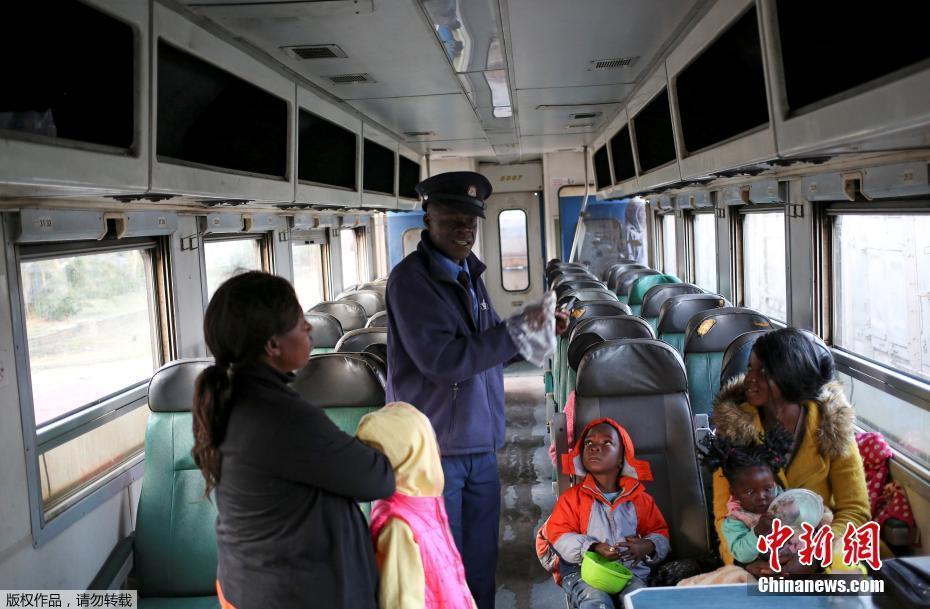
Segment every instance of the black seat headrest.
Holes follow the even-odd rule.
[[[386,343],[373,343],[364,348],[364,353],[370,354],[380,359],[384,364],[386,369],[388,356]]]
[[[649,288],[644,294],[641,309],[641,315],[644,317],[658,317],[661,306],[667,299],[673,296],[687,294],[702,294],[706,292],[703,289],[693,284],[687,283],[666,283],[655,285]]]
[[[572,332],[567,353],[567,360],[571,369],[576,370],[584,354],[593,344],[606,340],[625,338],[655,338],[652,328],[645,320],[640,317],[631,315],[619,315],[615,316],[604,316],[582,320],[577,324]],[[595,341],[592,337],[599,339]]]
[[[764,315],[754,310],[740,307],[725,307],[702,311],[694,315],[687,324],[685,333],[684,350],[685,354],[698,353],[723,352],[735,337],[748,331],[772,328],[771,321]]]
[[[345,333],[334,348],[338,352],[363,352],[370,344],[379,343],[387,344],[387,328],[362,328]]]
[[[312,356],[306,365],[297,372],[292,388],[300,394],[303,399],[315,406],[323,408],[384,406],[385,400],[385,391],[386,377],[384,364],[379,358],[368,353],[327,353]]]
[[[605,338],[598,333],[589,331],[580,333],[574,332],[569,344],[567,356],[567,362],[570,368],[576,371],[579,363],[585,353],[594,345],[604,342]]]
[[[334,348],[337,343],[343,334],[342,326],[339,320],[331,314],[322,312],[311,311],[305,313],[304,316],[308,323],[312,325],[311,336],[314,347],[329,348]]]
[[[582,288],[575,290],[570,290],[557,297],[557,306],[561,306],[576,301],[611,300],[616,299],[615,295],[603,289],[597,288]]]
[[[728,301],[718,294],[684,294],[671,297],[664,302],[660,309],[657,332],[660,336],[665,333],[673,333],[684,332],[692,316],[701,311],[729,306]]]
[[[358,291],[372,290],[377,292],[384,296],[386,289],[386,283],[372,282],[363,284],[358,287]]]
[[[771,331],[771,329],[761,329],[743,333],[733,339],[724,351],[721,363],[720,382],[721,387],[731,380],[747,371],[749,358],[753,346],[759,337]]]
[[[633,261],[628,259],[621,259],[616,262],[607,266],[601,273],[600,278],[606,283],[617,269],[624,269],[632,264],[637,264]]]
[[[381,311],[370,317],[366,325],[367,328],[378,327],[387,327],[388,320],[387,319],[387,311]]]
[[[582,272],[559,273],[554,275],[551,279],[550,284],[553,289],[556,288],[564,283],[575,281],[595,281],[598,279],[590,273],[586,271]]]
[[[188,412],[192,411],[194,392],[197,378],[207,368],[214,364],[214,358],[197,358],[195,359],[181,359],[172,361],[162,366],[152,375],[148,388],[148,407],[153,412]]]
[[[378,312],[385,310],[385,298],[381,292],[373,290],[359,290],[342,296],[339,300],[343,301],[347,300],[359,303],[365,310],[366,317],[370,317]]]
[[[573,330],[579,321],[595,317],[621,315],[632,315],[628,306],[615,300],[606,300],[576,302],[569,312],[569,325],[563,336],[570,337]]]
[[[584,289],[598,289],[606,292],[607,290],[606,286],[599,281],[591,279],[584,279],[582,280],[575,280],[563,282],[554,288],[557,299],[570,291]]]
[[[622,274],[630,270],[639,269],[648,269],[648,266],[636,263],[630,263],[628,264],[619,264],[612,267],[608,275],[607,280],[608,288],[615,292],[618,282]]]
[[[617,280],[614,292],[620,296],[624,296],[628,295],[631,287],[636,280],[644,276],[657,275],[661,274],[658,270],[648,269],[630,269],[622,273]]]
[[[311,312],[322,312],[331,314],[339,320],[344,332],[364,327],[367,321],[368,317],[364,307],[360,304],[352,300],[338,300],[336,301],[325,301],[317,304],[310,309]]]
[[[672,393],[687,393],[688,389],[685,367],[681,357],[675,349],[666,343],[653,339],[611,339],[595,345],[584,354],[578,366],[575,391],[578,397],[606,397],[639,396]]]

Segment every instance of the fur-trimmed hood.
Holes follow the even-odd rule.
[[[843,457],[853,444],[855,415],[853,407],[846,398],[842,385],[839,381],[835,380],[823,385],[816,401],[807,402],[809,408],[815,405],[817,409],[815,421],[819,423],[814,431],[818,451],[822,456],[832,459]],[[712,418],[717,434],[739,444],[747,444],[756,441],[761,430],[761,425],[757,408],[747,403],[745,397],[744,374],[733,379],[720,389],[714,401]],[[806,420],[808,424],[812,421],[810,414]]]

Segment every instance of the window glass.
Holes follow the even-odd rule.
[[[834,317],[833,338],[837,346],[910,374],[930,380],[930,216],[912,215],[883,216],[875,215],[840,215],[835,218],[833,237]]]
[[[80,407],[95,402],[148,379],[159,364],[159,349],[153,328],[158,328],[154,308],[151,251],[136,249],[22,262],[21,268],[35,423],[39,427]]]
[[[360,284],[370,281],[372,279],[370,274],[369,263],[368,232],[366,227],[361,227],[353,230],[356,239],[357,267],[358,280]]]
[[[694,252],[695,268],[695,284],[711,292],[717,292],[716,255],[716,220],[713,213],[702,213],[693,215]]]
[[[339,236],[342,267],[343,291],[360,283],[358,259],[358,245],[356,237],[353,230],[347,229],[342,229]]]
[[[643,202],[630,199],[618,200],[589,201],[583,213],[579,212],[583,197],[560,196],[560,218],[565,219],[565,234],[558,232],[563,256],[568,256],[572,250],[573,243],[577,241],[573,261],[584,263],[592,273],[601,276],[614,263],[645,263],[647,254],[646,206]],[[577,223],[571,218],[578,218]]]
[[[423,229],[419,227],[412,228],[405,231],[402,236],[403,246],[403,252],[405,257],[416,250],[420,241],[420,236]]]
[[[315,305],[325,300],[324,284],[325,280],[323,245],[297,241],[293,243],[292,252],[294,275],[293,284],[299,301],[303,310],[308,310]]]
[[[388,265],[389,263],[387,249],[386,220],[386,214],[376,214],[373,219],[376,266],[376,278],[388,277]]]
[[[663,247],[663,272],[666,274],[677,276],[676,239],[676,217],[672,214],[662,215]]]
[[[237,239],[221,241],[206,241],[204,247],[208,297],[211,298],[218,287],[229,278],[250,270],[262,270],[262,263],[260,243],[258,239]]]
[[[784,213],[778,212],[753,213],[745,214],[742,220],[744,305],[785,323],[787,316],[786,260]]]
[[[511,209],[500,212],[498,221],[499,229],[501,260],[501,273],[503,289],[507,291],[521,291],[529,289],[528,249],[526,215],[525,211],[520,209]]]

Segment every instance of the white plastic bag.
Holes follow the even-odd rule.
[[[507,319],[506,324],[508,332],[512,340],[525,360],[539,367],[544,366],[548,357],[554,352],[556,344],[555,325],[555,314],[556,296],[553,291],[547,291],[541,301],[528,304],[523,310]]]

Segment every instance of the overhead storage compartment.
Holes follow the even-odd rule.
[[[162,5],[153,5],[154,26],[153,54],[155,103],[151,191],[158,193],[169,193],[195,197],[283,202],[294,201],[293,154],[289,134],[293,128],[295,85],[291,81]]]
[[[368,125],[363,123],[362,187],[362,206],[392,209],[397,209],[396,183],[397,179],[397,141]]]
[[[809,3],[786,0],[760,0],[769,62],[772,69],[772,86],[778,153],[784,156],[828,154],[921,147],[926,147],[930,138],[930,39],[926,32],[926,20],[916,4],[902,4],[869,11],[852,10],[848,3],[831,0]]]
[[[401,147],[399,152],[398,181],[398,209],[405,210],[409,210],[416,209],[419,205],[419,197],[414,187],[421,181],[421,167],[418,155],[408,149]]]
[[[666,65],[677,111],[681,176],[684,180],[774,159],[776,155],[775,137],[770,118],[766,76],[760,32],[760,19],[754,0],[719,0],[703,17],[669,56]]]
[[[681,178],[676,151],[674,127],[672,121],[665,66],[663,64],[644,84],[637,92],[626,107],[631,122],[635,156],[639,173],[639,186],[642,191],[679,182]]]
[[[592,159],[594,168],[596,189],[599,191],[603,190],[611,186],[613,182],[608,150],[607,144],[604,144],[595,150]]]
[[[97,195],[142,193],[148,189],[149,3],[112,0],[39,0],[4,4],[0,47],[5,60],[0,100],[0,194],[11,196]]]
[[[360,146],[359,142],[362,126],[361,120],[349,113],[327,102],[305,89],[298,87],[297,173],[296,202],[327,205],[357,206],[361,204],[360,183]]]

